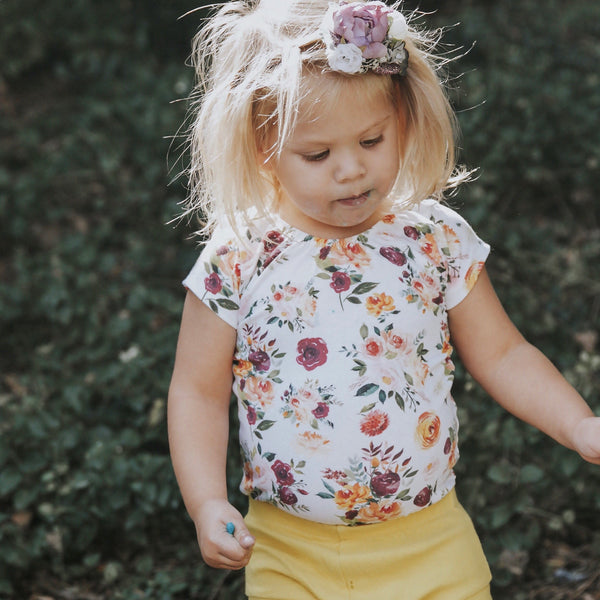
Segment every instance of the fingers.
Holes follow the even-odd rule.
[[[218,519],[211,518],[197,524],[199,545],[204,560],[210,567],[237,570],[246,566],[251,556],[255,540],[248,530],[242,517],[234,508],[222,513]]]

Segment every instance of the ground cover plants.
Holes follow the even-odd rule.
[[[0,598],[242,599],[242,576],[204,568],[172,475],[166,442],[165,403],[183,295],[180,282],[197,255],[199,241],[191,239],[192,223],[169,224],[185,192],[177,135],[185,110],[192,77],[184,62],[201,13],[176,19],[199,4],[183,0],[149,3],[139,0],[73,1],[67,11],[55,0],[44,2],[4,0],[0,9],[0,421]],[[600,206],[600,130],[596,124],[600,103],[600,5],[587,1],[468,2],[421,2],[423,10],[438,9],[426,22],[459,23],[447,32],[448,51],[467,54],[449,71],[463,134],[463,160],[480,168],[477,179],[451,200],[494,247],[489,266],[500,296],[516,323],[576,384],[596,410],[600,411]],[[459,492],[474,518],[496,577],[496,598],[588,599],[600,597],[598,513],[600,506],[600,471],[504,413],[460,369],[455,394],[462,416],[462,460],[459,464]],[[229,479],[232,498],[242,507],[244,501],[236,490],[239,471],[236,452],[231,452]]]

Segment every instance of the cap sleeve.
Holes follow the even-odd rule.
[[[192,292],[219,317],[233,327],[237,327],[239,317],[241,276],[241,254],[236,244],[230,240],[224,240],[222,236],[215,236],[208,241],[192,269],[182,283],[186,288]]]
[[[421,203],[420,207],[422,214],[427,215],[436,226],[439,247],[445,257],[447,269],[446,307],[450,309],[456,306],[464,299],[475,284],[490,252],[490,246],[480,239],[465,219],[452,209],[433,200]]]

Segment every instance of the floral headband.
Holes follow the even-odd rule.
[[[408,27],[405,19],[401,13],[390,8],[380,1],[368,2],[342,2],[338,4],[331,4],[321,27],[321,36],[327,47],[328,64],[332,70],[352,74],[369,72],[405,76],[407,68],[409,55],[405,47],[405,41],[408,35]]]

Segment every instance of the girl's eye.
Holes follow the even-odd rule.
[[[383,135],[378,136],[378,137],[361,142],[361,146],[368,148],[375,146],[381,142],[383,141]]]
[[[308,154],[302,155],[304,160],[308,161],[309,162],[316,162],[324,160],[329,154],[328,150],[322,152],[314,154]]]

